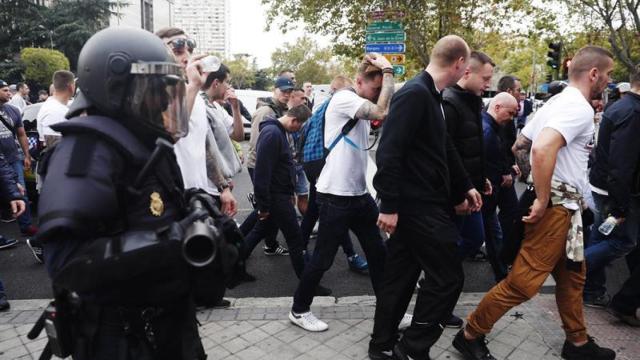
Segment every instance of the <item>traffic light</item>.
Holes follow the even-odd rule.
[[[546,77],[546,82],[548,83],[552,82],[553,78],[552,79],[552,74],[547,74]]]
[[[551,42],[548,46],[550,50],[547,55],[548,55],[548,59],[547,63],[551,68],[555,70],[559,68],[560,64],[560,60],[562,47],[562,43],[560,42]]]

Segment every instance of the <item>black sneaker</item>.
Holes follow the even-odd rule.
[[[463,320],[461,318],[454,315],[450,315],[452,316],[444,323],[444,325],[447,328],[462,328],[463,324]]]
[[[403,348],[401,344],[402,343],[396,343],[393,350],[393,358],[399,360],[413,360],[413,358],[409,356]],[[427,352],[427,358],[426,356],[425,360],[431,360]]]
[[[323,286],[319,285],[318,285],[315,290],[315,296],[329,296],[332,294],[332,290]]]
[[[262,249],[264,249],[264,254],[268,256],[289,256],[289,249],[285,248],[280,245],[279,245],[274,248],[270,248],[266,246]]]
[[[7,311],[10,309],[10,305],[8,301],[7,300],[6,295],[2,294],[1,296],[0,294],[0,312]]]
[[[368,355],[370,360],[394,360],[393,351],[391,350],[377,350],[370,347],[369,347],[368,351]]]
[[[38,263],[42,264],[44,263],[43,250],[42,245],[41,247],[40,243],[35,240],[29,239],[25,241],[31,250],[33,255]]]
[[[628,325],[636,327],[640,327],[640,309],[630,312],[624,310],[615,305],[615,300],[611,302],[611,303],[609,308],[610,312],[620,320]]]
[[[225,309],[230,307],[231,303],[229,300],[225,299],[222,299],[212,308],[217,309]]]
[[[0,249],[3,249],[15,246],[18,242],[18,241],[14,239],[10,239],[6,238],[5,237],[0,235]]]
[[[452,343],[455,348],[462,354],[465,360],[497,360],[491,354],[485,343],[485,336],[481,336],[475,339],[471,340],[467,340],[464,336],[464,329],[461,329],[456,335]]]
[[[605,293],[603,294],[598,296],[592,295],[587,295],[585,294],[583,298],[583,302],[584,306],[595,308],[606,308],[609,304],[611,300],[609,294]]]
[[[563,359],[574,360],[614,360],[617,354],[611,349],[601,347],[597,345],[592,337],[588,337],[588,342],[584,345],[578,347],[567,341],[564,343],[561,355]]]

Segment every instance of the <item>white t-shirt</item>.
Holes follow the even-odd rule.
[[[231,135],[233,132],[234,119],[220,104],[215,101],[212,101],[213,108],[211,109],[216,120],[221,121],[226,128],[229,135]]]
[[[321,173],[316,186],[318,192],[342,196],[359,196],[367,193],[366,180],[365,176],[367,168],[367,152],[362,150],[368,148],[368,136],[370,129],[369,121],[361,119],[347,135],[359,148],[352,146],[344,138],[340,140],[327,156],[325,165]],[[344,125],[351,119],[366,100],[348,89],[336,93],[333,97],[325,112],[324,144],[327,149],[339,135]]]
[[[213,195],[219,195],[217,188],[211,184],[207,176],[206,161],[206,139],[207,131],[209,126],[206,114],[206,104],[200,95],[196,96],[189,123],[189,131],[187,136],[181,139],[175,144],[174,149],[176,156],[183,178],[185,189],[194,188],[199,188]]]
[[[561,93],[551,98],[542,108],[538,110],[534,118],[528,123],[522,131],[523,135],[532,140],[534,145],[539,133],[545,128],[550,128],[556,130],[564,137],[566,145],[559,150],[553,175],[554,179],[576,187],[583,194],[588,193],[590,189],[588,183],[587,168],[590,151],[589,145],[593,138],[594,130],[594,110],[577,88],[569,86]]]
[[[22,113],[27,105],[27,104],[24,98],[18,93],[14,94],[9,102],[9,104],[14,106],[18,108],[20,111]]]
[[[44,141],[45,135],[49,135],[62,136],[59,132],[54,131],[51,127],[52,125],[68,120],[64,117],[68,111],[68,107],[53,97],[49,97],[42,105],[37,115],[37,129],[40,141]]]

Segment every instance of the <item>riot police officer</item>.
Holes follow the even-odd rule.
[[[185,242],[175,240],[184,236],[200,239],[201,232],[216,231],[211,225],[190,233],[191,225],[204,217],[188,213],[181,176],[170,144],[188,131],[183,70],[177,65],[161,40],[141,29],[109,28],[99,32],[89,39],[81,51],[78,62],[78,86],[80,92],[71,105],[68,121],[57,125],[55,129],[64,135],[43,166],[44,181],[40,201],[40,238],[44,244],[44,257],[54,288],[56,316],[44,315],[53,326],[44,326],[49,336],[49,350],[58,356],[70,354],[77,359],[206,359],[198,333],[194,306],[191,296],[193,269],[184,259]],[[205,257],[190,263],[209,264],[213,256],[213,244],[196,244],[195,254],[208,253]],[[202,196],[197,204],[208,203]]]

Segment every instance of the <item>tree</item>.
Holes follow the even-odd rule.
[[[69,61],[64,55],[64,54],[56,50],[37,48],[26,48],[21,51],[21,60],[24,65],[26,79],[42,85],[45,89],[51,81],[53,73],[59,70],[69,70]]]
[[[334,49],[336,53],[358,58],[363,52],[368,13],[374,10],[391,9],[404,13],[403,22],[407,36],[407,55],[423,68],[429,62],[429,50],[438,39],[447,34],[457,34],[463,36],[473,48],[478,48],[474,36],[478,29],[486,32],[497,31],[505,31],[504,26],[505,19],[518,19],[518,23],[511,27],[528,36],[531,31],[541,34],[555,25],[554,13],[546,11],[531,2],[520,0],[493,0],[485,2],[458,0],[329,0],[323,1],[301,0],[262,0],[263,4],[268,5],[267,20],[269,26],[277,26],[285,32],[290,25],[302,20],[308,31],[333,36]]]
[[[252,87],[256,80],[255,73],[256,69],[250,66],[246,56],[239,54],[234,55],[234,59],[225,61],[225,65],[229,67],[231,75],[231,82],[233,87],[237,89],[247,89]]]
[[[255,82],[252,88],[254,90],[261,90],[265,91],[268,90],[272,85],[273,87],[273,82],[272,77],[269,76],[269,70],[267,69],[260,69],[255,71]]]
[[[315,84],[324,84],[329,83],[334,76],[340,74],[344,74],[344,66],[345,62],[344,58],[336,57],[330,48],[320,48],[317,43],[307,36],[305,36],[292,43],[285,43],[282,47],[277,49],[273,52],[271,57],[272,63],[272,71],[274,78],[282,69],[292,69],[296,74],[296,82],[299,84],[309,81]]]
[[[603,31],[608,35],[608,41],[612,51],[616,58],[621,62],[628,72],[634,71],[637,64],[640,59],[640,45],[637,40],[640,33],[640,15],[637,10],[640,6],[640,0],[566,0],[569,5],[582,10],[581,14],[591,13],[596,19],[585,17],[593,22],[589,25],[595,25],[598,30]]]

